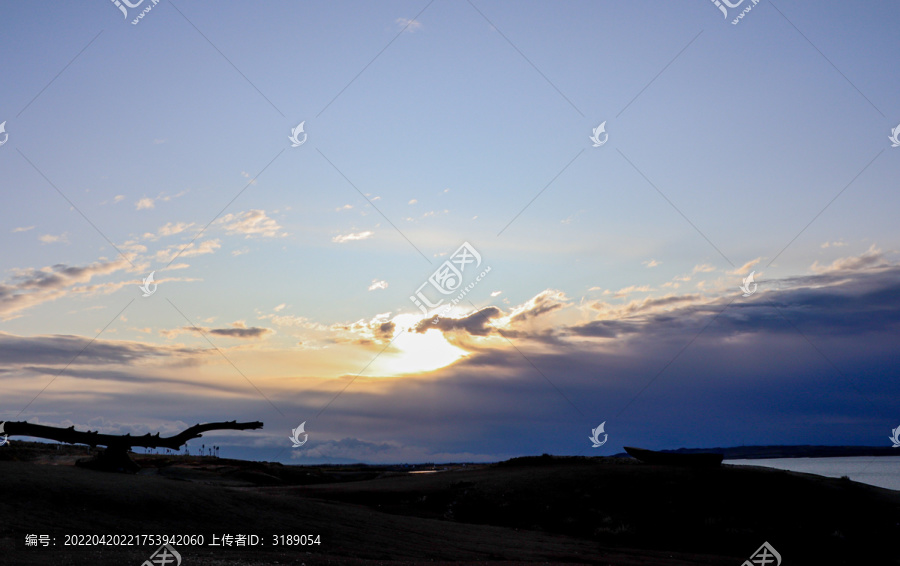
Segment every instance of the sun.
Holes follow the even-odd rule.
[[[383,353],[373,364],[373,372],[387,375],[399,375],[430,372],[450,365],[468,354],[465,350],[451,344],[438,329],[429,329],[422,333],[409,330],[424,318],[414,314],[401,314],[393,318],[395,325],[394,340],[390,348]]]

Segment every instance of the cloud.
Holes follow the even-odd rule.
[[[422,28],[422,24],[418,21],[414,19],[401,18],[396,18],[395,22],[404,30],[408,32],[413,33],[418,30]]]
[[[623,305],[591,304],[596,320],[560,324],[556,322],[517,328],[516,337],[563,344],[566,335],[585,337],[612,338],[628,335],[646,340],[676,341],[682,338],[686,328],[704,328],[705,340],[728,340],[736,334],[774,334],[795,333],[800,327],[806,336],[862,333],[900,329],[900,304],[893,299],[900,294],[900,266],[887,263],[875,246],[859,256],[840,259],[812,274],[767,282],[766,300],[734,302],[730,291],[720,296],[690,294],[650,297]],[[560,316],[574,317],[568,302],[555,291],[547,290],[515,309],[513,313],[530,313],[501,319],[497,310],[489,316],[500,320],[493,325],[506,334],[514,323],[552,311],[561,311]],[[470,335],[483,336],[488,332],[483,322],[471,315],[462,319],[449,319],[441,324],[428,326],[429,320],[422,321],[417,329],[421,332],[430,327],[448,330],[465,329]],[[716,325],[706,327],[704,320],[715,319]]]
[[[137,211],[138,210],[151,209],[155,208],[155,203],[154,199],[145,197],[138,200],[135,205]]]
[[[286,307],[286,303],[282,303],[274,307],[273,311],[275,312],[279,312],[285,308]]]
[[[715,271],[715,267],[708,264],[700,264],[702,265],[697,265],[693,268],[692,273],[696,274],[697,273],[702,273],[711,272]]]
[[[181,197],[188,192],[185,190],[173,195],[168,195],[164,192],[159,193],[156,197],[144,197],[138,200],[135,204],[136,210],[151,209],[155,209],[155,202],[160,201],[167,202],[175,198]],[[120,200],[117,195],[113,202],[117,202]]]
[[[411,205],[416,204],[418,202],[417,199],[412,199],[408,201],[408,204]]]
[[[648,292],[652,289],[647,285],[640,286],[632,285],[627,287],[620,289],[613,294],[614,298],[619,298],[627,296],[630,294],[641,292]]]
[[[415,327],[415,331],[422,334],[430,329],[437,329],[443,332],[449,332],[457,330],[463,330],[470,335],[479,336],[485,336],[491,332],[493,328],[491,325],[490,320],[498,317],[502,314],[499,308],[493,306],[481,309],[471,314],[461,318],[441,317],[435,323],[433,318],[427,318],[420,321]]]
[[[574,326],[567,329],[568,333],[580,336],[604,338],[615,338],[629,326],[619,321],[611,320],[597,320]]]
[[[274,331],[270,329],[259,327],[248,327],[244,328],[229,328],[209,329],[208,333],[215,335],[244,339],[261,337]]]
[[[256,179],[255,178],[251,179],[251,176],[250,174],[244,171],[243,171],[239,174],[243,177],[251,180],[249,181],[248,186],[251,185],[256,185],[257,183]]]
[[[110,274],[130,267],[128,261],[121,257],[115,260],[95,262],[85,266],[73,266],[61,264],[40,268],[18,269],[13,270],[14,276],[7,281],[0,284],[0,319],[5,319],[14,314],[43,303],[53,301],[74,292],[88,292],[92,289],[83,288],[79,289],[75,286],[89,283],[93,278]]]
[[[183,232],[195,226],[195,223],[180,222],[178,223],[169,222],[158,229],[157,232],[158,236],[172,236]]]
[[[35,226],[29,226],[27,227],[17,227],[12,230],[13,233],[29,231],[35,228]]]
[[[354,344],[367,346],[379,342],[389,343],[397,326],[390,319],[391,312],[377,314],[369,320],[361,319],[351,323],[338,323],[327,327],[311,323],[303,322],[302,325],[308,329],[323,330],[331,334],[331,342],[339,344]]]
[[[120,202],[125,199],[125,196],[123,195],[116,195],[113,200],[114,203],[116,203]]]
[[[387,321],[379,325],[376,329],[376,334],[380,339],[384,340],[388,340],[393,337],[393,335],[396,329],[396,324],[392,321]]]
[[[762,260],[761,256],[757,258],[749,261],[744,264],[740,267],[730,272],[731,274],[740,275],[746,275],[752,270],[754,266],[758,264]]]
[[[638,300],[574,303],[559,290],[545,289],[515,307],[487,306],[474,313],[417,324],[415,332],[439,329],[452,344],[466,350],[466,356],[442,370],[398,379],[407,391],[392,400],[415,403],[428,380],[428,393],[437,392],[435,418],[471,405],[471,415],[494,414],[491,408],[478,404],[482,398],[495,400],[498,427],[519,426],[525,418],[541,431],[558,416],[553,410],[571,410],[561,398],[547,404],[547,395],[556,395],[534,366],[588,414],[596,406],[622,406],[663,369],[667,372],[634,405],[635,412],[658,428],[663,417],[677,417],[676,384],[706,402],[715,416],[735,391],[737,398],[790,399],[784,391],[793,387],[798,394],[824,379],[832,379],[828,393],[840,392],[845,374],[876,400],[895,392],[879,386],[898,376],[892,358],[900,323],[900,267],[888,263],[882,251],[873,247],[861,255],[816,264],[805,274],[766,282],[752,298],[742,299],[738,289],[698,293],[634,295]],[[293,347],[299,339],[308,345],[307,328],[348,337],[347,342],[321,340],[337,367],[358,361],[345,352],[370,353],[352,344],[387,342],[405,324],[384,314],[340,329],[322,328],[302,317],[267,315],[269,328],[250,323],[199,322],[212,340],[239,348],[270,347],[273,329]],[[82,266],[58,266],[16,272],[17,277],[0,282],[0,310],[12,293],[33,293],[35,304],[91,288],[99,292],[130,281],[108,283],[99,276],[130,268],[122,260]],[[91,345],[73,365],[71,375],[88,376],[98,364],[97,379],[128,380],[129,374],[153,376],[143,364],[185,359],[202,359],[200,351],[161,348],[139,343],[102,341],[100,351]],[[38,340],[0,335],[0,369],[9,370],[8,359],[32,372],[47,372],[72,360],[94,334],[86,337],[45,336]],[[377,453],[396,460],[406,447],[420,444],[449,453],[457,450],[448,439],[402,438],[401,420],[416,419],[415,407],[379,414],[388,430],[370,433],[374,443],[389,442],[393,448]],[[340,400],[341,419],[354,410],[367,410],[396,393],[380,375],[382,385],[367,386],[363,375]],[[550,450],[553,440],[538,434],[531,444],[511,442],[510,450]],[[485,452],[487,444],[462,429],[453,435],[474,452]],[[344,422],[332,438],[343,438],[353,430],[370,430]],[[120,395],[105,384],[83,391],[105,391],[101,395]],[[148,325],[129,310],[129,324]],[[198,405],[215,405],[216,399],[197,398]],[[543,407],[533,415],[515,407]],[[682,407],[685,413],[696,411],[700,402]],[[269,312],[282,313],[286,308],[277,303]],[[385,354],[393,356],[404,335]],[[41,380],[35,381],[15,390],[28,391]],[[251,361],[234,360],[243,371]],[[817,349],[826,352],[833,365],[823,360]],[[473,418],[473,425],[484,427],[484,419]],[[810,422],[819,423],[818,415],[806,415]],[[748,414],[739,407],[734,420]],[[849,396],[860,395],[846,385]],[[170,379],[194,379],[173,374]],[[193,332],[189,326],[175,331]]]
[[[261,338],[275,331],[271,329],[262,327],[247,327],[245,321],[236,321],[229,327],[219,328],[184,326],[176,329],[168,330],[161,330],[160,334],[167,338],[173,338],[178,335],[184,333],[199,332],[219,336],[241,339],[250,339]]]
[[[522,305],[513,310],[509,318],[509,322],[513,324],[536,318],[543,315],[560,309],[570,304],[564,293],[560,291],[548,289],[540,293]]]
[[[119,384],[124,383],[141,386],[146,385],[157,387],[161,385],[174,385],[196,389],[204,389],[219,392],[223,390],[240,391],[239,387],[224,386],[220,383],[212,384],[199,382],[188,377],[183,378],[152,374],[148,373],[145,367],[127,367],[123,369],[100,369],[93,363],[81,365],[82,366],[71,365],[61,374],[61,367],[51,366],[21,366],[21,371],[37,375],[41,375],[50,377],[63,376],[80,380],[115,382]]]
[[[648,268],[652,268],[657,266],[661,264],[662,263],[654,259],[651,259],[643,262],[641,263],[646,266]]]
[[[660,297],[647,297],[639,301],[633,301],[621,307],[612,307],[604,304],[606,312],[614,312],[619,317],[631,316],[638,313],[643,313],[668,308],[681,303],[695,303],[701,300],[702,296],[698,294],[676,295],[671,294]],[[596,303],[593,307],[599,310],[605,310]]]
[[[370,231],[365,231],[357,233],[352,233],[345,235],[339,235],[332,238],[332,241],[336,243],[344,243],[349,241],[362,240],[368,239],[374,235],[374,232]]]
[[[164,263],[168,263],[177,257],[184,258],[213,253],[222,246],[219,239],[205,240],[199,244],[193,242],[187,245],[172,245],[163,250],[157,251],[155,255],[156,262]]]
[[[106,363],[114,365],[133,365],[142,360],[167,358],[196,353],[192,350],[178,347],[152,345],[140,342],[116,341],[69,335],[53,335],[21,336],[0,332],[0,365],[44,364],[75,365],[86,365]]]
[[[45,234],[38,237],[39,241],[44,244],[59,243],[68,243],[67,232],[62,234],[58,235]]]
[[[373,279],[371,284],[368,288],[369,291],[380,289],[385,289],[388,287],[388,283],[386,281],[382,280]]]
[[[548,288],[506,314],[493,305],[459,318],[446,317],[426,327],[437,328],[468,354],[447,367],[412,375],[358,373],[380,348],[356,349],[348,342],[322,354],[342,365],[332,374],[268,380],[258,384],[290,415],[313,414],[353,380],[320,423],[306,448],[290,453],[304,462],[495,461],[511,455],[547,452],[574,454],[587,449],[588,428],[609,417],[616,445],[650,443],[652,449],[733,444],[736,438],[749,444],[824,444],[837,437],[862,445],[890,413],[900,382],[896,344],[900,321],[900,265],[884,264],[877,249],[803,274],[769,281],[751,298],[743,299],[736,287],[714,295],[693,294],[654,296],[623,305],[603,303],[592,309]],[[208,350],[162,347],[134,342],[97,340],[86,349],[92,337],[58,336],[21,337],[0,333],[0,363],[5,399],[27,400],[72,358],[76,360],[41,398],[41,414],[60,415],[44,418],[105,427],[182,419],[187,406],[192,420],[214,420],[246,410],[248,399],[261,400],[239,376],[214,380],[193,370],[175,371],[177,362],[210,360],[208,370],[221,367],[220,377],[236,373]],[[297,423],[270,416],[265,430],[253,435],[235,435],[234,445],[259,447],[243,453],[251,459],[263,459]],[[329,330],[372,341],[399,332],[389,313]],[[301,317],[281,317],[265,314],[291,342],[287,350],[254,353],[265,363],[278,364],[277,354],[308,370],[287,327],[314,324]],[[216,330],[250,329],[241,320]],[[250,357],[234,361],[250,375]],[[590,423],[578,417],[573,408],[598,421]],[[191,381],[208,391],[185,391]],[[233,386],[234,395],[213,390]],[[527,313],[513,323],[513,313]],[[152,370],[167,362],[167,371]]]
[[[273,324],[280,327],[293,327],[314,330],[327,330],[329,328],[318,323],[312,322],[306,317],[290,315],[279,315],[268,314],[257,317],[262,320],[269,320]]]
[[[858,270],[885,267],[888,263],[881,250],[872,245],[868,250],[859,256],[851,256],[834,260],[830,265],[822,266],[817,261],[810,267],[814,272],[823,273],[838,271],[854,271]]]
[[[247,238],[259,237],[274,238],[284,237],[288,235],[275,220],[267,216],[264,210],[253,209],[248,211],[236,214],[227,214],[216,222],[220,224],[224,224],[228,234],[239,234],[243,235]]]

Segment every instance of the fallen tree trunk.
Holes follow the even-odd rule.
[[[27,436],[48,439],[73,444],[84,444],[94,447],[99,446],[129,448],[136,446],[150,448],[168,448],[176,450],[192,439],[201,437],[203,432],[214,430],[238,430],[259,429],[263,427],[263,423],[258,421],[242,423],[234,421],[197,424],[172,437],[161,438],[159,433],[154,435],[148,434],[141,436],[101,434],[93,431],[76,431],[73,426],[66,429],[23,422],[4,422],[2,432],[9,436]]]
[[[213,430],[244,430],[259,429],[263,427],[263,423],[258,421],[239,423],[234,421],[197,424],[173,436],[162,438],[158,432],[154,435],[149,433],[141,436],[101,434],[95,431],[76,431],[74,427],[62,428],[23,422],[0,422],[0,435],[15,436],[24,436],[47,439],[72,444],[84,444],[92,447],[103,446],[107,449],[94,459],[78,464],[97,469],[123,471],[136,471],[140,468],[128,456],[127,452],[134,447],[178,449],[191,439],[202,437],[202,433]]]

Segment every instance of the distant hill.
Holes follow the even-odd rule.
[[[846,457],[863,456],[900,456],[900,448],[895,449],[890,447],[878,446],[825,446],[803,445],[786,446],[780,445],[772,445],[770,446],[751,446],[702,448],[680,448],[676,450],[661,450],[661,452],[684,453],[696,453],[711,452],[724,454],[726,460],[753,459],[788,458]],[[625,452],[615,455],[619,457],[630,457]]]

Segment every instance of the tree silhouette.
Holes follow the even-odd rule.
[[[91,460],[76,462],[80,466],[110,471],[123,471],[134,472],[141,468],[127,456],[133,447],[142,447],[150,449],[165,448],[176,450],[182,446],[188,451],[187,442],[192,439],[202,437],[202,433],[212,430],[247,430],[262,429],[263,423],[258,421],[239,423],[234,421],[197,424],[173,436],[162,438],[159,433],[133,437],[129,434],[121,435],[100,434],[94,431],[76,431],[73,426],[66,428],[53,427],[20,421],[0,423],[0,429],[8,436],[23,436],[41,438],[72,444],[83,444],[90,447],[105,446],[105,450]]]

